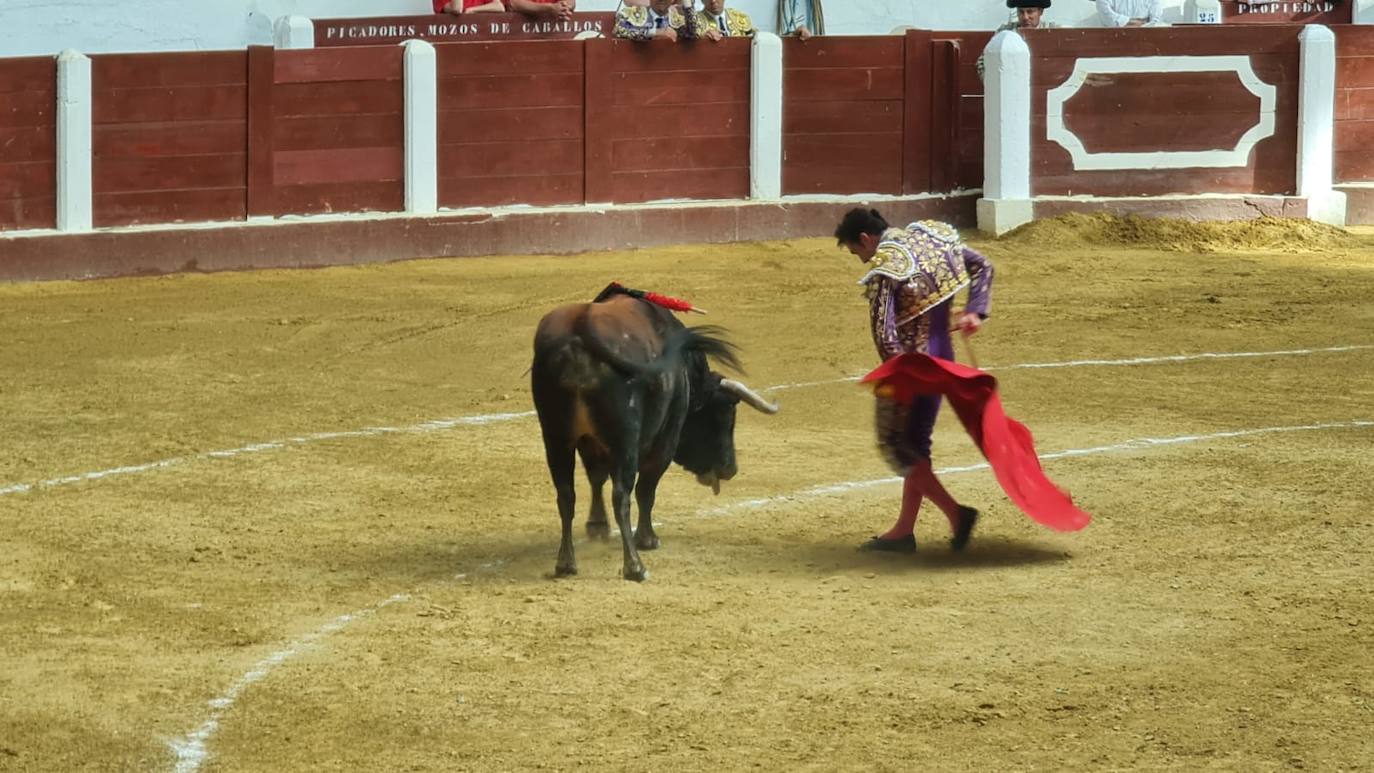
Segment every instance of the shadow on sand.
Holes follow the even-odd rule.
[[[907,554],[866,552],[858,549],[858,543],[816,543],[801,547],[790,554],[798,566],[811,564],[828,569],[866,570],[886,574],[906,573],[917,571],[939,571],[963,569],[1017,567],[1064,562],[1072,558],[1072,554],[1064,550],[1011,539],[988,538],[982,539],[975,538],[963,552],[953,552],[944,540],[930,540],[919,546],[916,552]]]

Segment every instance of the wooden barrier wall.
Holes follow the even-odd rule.
[[[1337,36],[1337,89],[1335,111],[1336,121],[1334,147],[1335,179],[1339,182],[1374,182],[1374,26],[1342,26],[1335,28]]]
[[[0,230],[54,228],[56,223],[56,62],[50,57],[0,60]]]
[[[247,93],[247,53],[229,52],[97,55],[92,57],[92,147],[93,223],[96,227],[175,221],[243,220],[246,213]]]
[[[1026,36],[1032,55],[1032,195],[1134,196],[1200,193],[1293,194],[1296,184],[1296,143],[1299,27],[1256,26],[1107,30],[1070,30]],[[1152,168],[1148,161],[1133,169],[1076,169],[1068,149],[1047,137],[1047,92],[1068,80],[1079,58],[1200,56],[1246,56],[1259,80],[1276,86],[1274,134],[1255,145],[1245,166],[1226,167]],[[1092,75],[1063,106],[1063,122],[1089,153],[1144,153],[1229,149],[1259,118],[1259,101],[1232,72],[1144,72]]]
[[[883,38],[845,37],[818,38],[807,41],[789,39],[784,42],[784,155],[782,189],[784,194],[849,193],[899,194],[903,192],[904,152],[910,150],[906,135],[906,51],[910,38],[891,36]],[[929,45],[928,34],[911,46]],[[918,174],[928,174],[923,163]],[[920,73],[928,80],[928,69]]]
[[[250,73],[253,85],[249,122],[249,179],[248,206],[250,215],[308,214],[334,212],[397,211],[404,209],[403,164],[404,148],[403,48],[387,47],[279,50],[263,47],[250,48]]]
[[[475,43],[437,46],[439,87],[439,206],[444,207],[494,206],[510,204],[551,205],[584,202],[584,45],[575,41],[545,42]]]
[[[784,144],[783,189],[784,194],[910,194],[982,187],[983,141],[982,85],[974,65],[992,33],[910,31],[902,37],[830,37],[806,41],[784,40]]]
[[[976,64],[993,35],[991,31],[935,32],[931,66],[933,83],[944,86],[945,102],[940,106],[948,117],[932,127],[943,131],[932,155],[942,163],[933,165],[931,181],[927,190],[939,191],[982,187],[984,158],[984,96],[983,81],[978,75]]]
[[[701,199],[747,198],[750,191],[750,158],[751,40],[731,39],[713,43],[705,41],[679,45],[650,45],[614,40],[586,40],[586,201],[591,202],[639,202],[666,198]]]
[[[95,225],[243,219],[252,216],[403,209],[403,50],[399,45],[290,51],[255,46],[248,51],[94,56],[92,60]],[[596,40],[439,44],[439,202],[445,207],[743,198],[749,193],[751,43],[742,40],[669,46]],[[1064,30],[1027,33],[1033,59],[1032,193],[1038,195],[1144,195],[1215,192],[1283,194],[1294,192],[1299,29],[1292,26],[1206,27],[1133,30]],[[908,194],[981,186],[983,89],[973,66],[992,33],[908,31],[904,36],[784,40],[783,191],[788,194]],[[1275,134],[1254,146],[1244,167],[1078,169],[1066,148],[1047,138],[1047,93],[1068,79],[1079,57],[1244,56],[1260,80],[1275,87]],[[1092,75],[1064,106],[1063,122],[1090,153],[1229,149],[1256,120],[1259,101],[1232,72]],[[55,227],[55,61],[47,57],[0,61],[0,229]],[[1340,181],[1374,181],[1374,27],[1338,27],[1336,169]]]

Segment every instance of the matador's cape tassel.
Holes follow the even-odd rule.
[[[695,307],[688,301],[656,293],[628,288],[617,282],[612,282],[594,299],[594,303],[603,301],[615,295],[627,295],[657,305],[675,312],[707,314],[705,310]]]

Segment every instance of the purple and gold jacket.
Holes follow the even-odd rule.
[[[873,339],[880,358],[884,361],[901,353],[920,352],[947,359],[954,358],[949,333],[949,310],[953,296],[964,287],[970,288],[966,310],[986,318],[990,309],[990,293],[994,271],[992,263],[984,256],[964,245],[956,229],[951,225],[936,221],[920,221],[903,228],[889,228],[882,236],[868,271],[859,283],[865,287],[870,306],[870,317]]]

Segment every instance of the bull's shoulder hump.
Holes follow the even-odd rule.
[[[586,312],[590,304],[581,303],[579,304],[570,304],[558,307],[545,314],[538,324],[536,331],[536,340],[540,340],[565,336],[574,335],[576,322]]]

